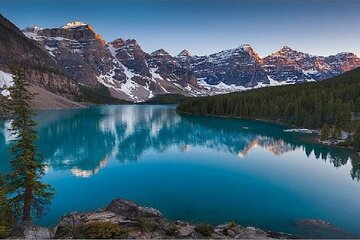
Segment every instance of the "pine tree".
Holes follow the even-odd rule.
[[[355,104],[355,112],[360,113],[360,97],[358,97]]]
[[[4,176],[0,173],[0,238],[4,238],[8,237],[12,230],[15,224],[14,214],[13,213],[10,207],[9,201],[8,200]]]
[[[332,130],[331,138],[334,139],[338,139],[340,137],[341,133],[341,132],[340,128],[336,127]]]
[[[11,98],[10,104],[13,115],[12,128],[12,133],[17,137],[11,148],[14,157],[10,160],[11,172],[9,173],[7,185],[9,192],[9,200],[12,207],[22,223],[30,223],[32,219],[33,213],[37,216],[41,216],[44,212],[46,204],[49,204],[53,194],[53,189],[48,185],[41,182],[41,178],[44,173],[44,166],[42,157],[37,152],[35,144],[37,133],[35,130],[36,124],[32,119],[33,111],[30,109],[29,102],[34,96],[26,89],[29,85],[24,79],[23,71],[16,66],[12,71],[14,75],[14,86],[9,88]]]
[[[357,128],[356,128],[353,141],[354,141],[354,147],[356,151],[360,151],[360,124],[358,124]]]
[[[320,140],[327,140],[329,137],[330,132],[330,128],[328,124],[324,124],[324,125],[321,130],[321,133]]]

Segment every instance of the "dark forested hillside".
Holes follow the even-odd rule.
[[[89,87],[84,85],[80,85],[80,95],[81,93],[80,101],[83,102],[87,102],[97,104],[125,104],[132,103],[132,102],[115,98],[111,96],[109,90],[105,86],[101,85],[97,87]]]
[[[158,95],[142,103],[143,104],[176,104],[186,101],[184,100],[191,98],[180,94],[161,94],[163,95]]]
[[[247,91],[215,96],[190,99],[178,105],[177,112],[196,114],[202,114],[264,119],[282,122],[310,128],[319,128],[325,123],[338,126],[343,128],[346,127],[351,118],[351,112],[360,112],[360,67],[341,75],[324,81],[318,82],[274,87],[270,87]]]

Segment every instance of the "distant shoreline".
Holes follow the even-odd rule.
[[[195,114],[187,112],[183,112],[176,110],[177,113],[181,115],[181,114],[191,116],[199,116],[212,117],[219,118],[247,120],[256,121],[273,124],[288,127],[292,129],[302,129],[301,127],[291,124],[285,123],[280,121],[276,121],[267,119],[251,118],[246,118],[235,116],[218,115],[210,114]],[[353,147],[330,144],[324,142],[319,140],[319,134],[316,135],[316,138],[314,135],[317,133],[303,133],[301,134],[306,134],[310,137],[309,138],[315,140],[313,141],[319,144],[337,148],[340,148],[347,149],[359,154],[360,157],[360,151],[359,153],[355,151]],[[320,133],[320,129],[307,129],[307,130]],[[302,132],[298,132],[296,133],[300,133]]]

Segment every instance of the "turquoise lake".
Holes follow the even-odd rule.
[[[308,135],[285,132],[286,126],[247,120],[177,115],[174,106],[124,105],[98,107],[76,110],[54,110],[40,111],[36,117],[39,135],[38,146],[48,165],[43,180],[56,188],[56,194],[45,216],[36,221],[40,225],[52,226],[65,214],[74,211],[94,210],[107,205],[114,198],[127,198],[145,206],[157,208],[169,219],[218,224],[233,220],[240,224],[289,233],[304,237],[324,237],[315,229],[308,229],[297,222],[303,219],[319,219],[328,221],[354,236],[360,237],[360,158],[349,150],[320,145],[311,140]],[[12,138],[7,129],[10,120],[1,120],[0,125],[0,171],[9,172],[9,148]]]

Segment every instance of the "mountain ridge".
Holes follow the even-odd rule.
[[[250,44],[243,44],[238,47],[203,56],[192,55],[186,48],[174,57],[162,48],[149,53],[144,51],[136,39],[128,39],[118,38],[107,43],[100,34],[89,24],[79,21],[74,21],[55,28],[28,27],[21,31],[29,38],[36,41],[38,46],[47,52],[55,63],[67,77],[74,80],[78,83],[95,89],[102,85],[108,87],[111,97],[137,102],[145,101],[155,96],[165,94],[181,94],[187,96],[204,96],[252,89],[267,86],[282,85],[324,80],[360,66],[360,58],[354,54],[345,52],[325,57],[313,55],[295,50],[286,46],[265,57],[260,57]]]

